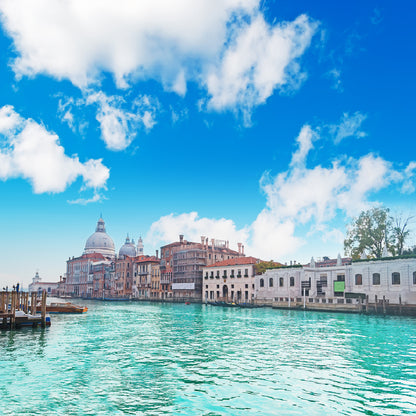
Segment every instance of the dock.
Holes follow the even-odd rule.
[[[46,306],[47,294],[45,290],[42,293],[40,301],[40,306],[38,306],[38,301],[36,293],[32,293],[12,291],[0,292],[0,329],[7,329],[11,330],[23,327],[23,326],[36,327],[40,326],[43,327],[50,326],[50,320],[46,313]]]

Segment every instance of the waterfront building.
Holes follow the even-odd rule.
[[[104,257],[101,253],[95,252],[91,253],[81,255],[83,256],[69,258],[67,262],[67,267],[65,285],[65,295],[77,297],[103,297],[103,290],[109,289],[108,284],[106,288],[102,279],[106,276],[108,281],[114,266],[114,262],[109,258]]]
[[[111,287],[111,297],[118,298],[130,298],[133,294],[134,290],[133,285],[134,287],[134,267],[135,257],[131,257],[127,255],[122,255],[116,259],[115,264],[115,268],[112,282]]]
[[[134,282],[133,297],[144,300],[157,299],[160,285],[160,274],[159,269],[160,259],[154,256],[139,256],[134,259]]]
[[[260,260],[253,257],[241,257],[224,260],[202,268],[204,278],[203,283],[203,297],[204,301],[222,301],[243,303],[253,302],[255,290],[255,278],[256,272],[254,267]]]
[[[38,294],[39,296],[41,295],[43,290],[47,290],[46,291],[49,296],[56,296],[61,282],[42,282],[38,272],[37,271],[35,275],[32,279],[32,283],[30,283],[28,289],[29,293],[33,293],[34,292]]]
[[[191,242],[184,240],[184,235],[179,235],[179,243],[169,247],[171,257],[172,273],[172,290],[173,298],[197,301],[202,301],[202,289],[203,279],[202,270],[204,266],[210,265],[216,262],[245,256],[244,251],[244,246],[238,242],[238,251],[230,249],[228,241],[212,239],[209,245],[209,239],[201,235],[201,243]],[[166,250],[166,246],[161,248],[162,253]]]
[[[158,259],[159,260],[158,264],[154,264],[152,265],[151,276],[151,299],[157,300],[161,299],[161,295],[160,274],[160,260]]]
[[[364,259],[354,261],[350,258],[341,258],[339,255],[337,259],[326,259],[322,261],[316,261],[312,258],[310,263],[306,265],[296,265],[269,270],[255,278],[255,296],[258,303],[271,304],[305,303],[314,304],[355,304],[360,302],[398,304],[416,305],[416,258],[402,258]]]

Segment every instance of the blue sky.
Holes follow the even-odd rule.
[[[229,240],[232,248],[241,240],[248,254],[284,262],[342,253],[346,224],[363,209],[379,204],[405,214],[414,212],[416,162],[414,129],[416,84],[414,80],[416,29],[412,20],[414,5],[407,1],[330,2],[233,0],[117,1],[0,0],[0,248],[2,263],[0,282],[4,285],[19,281],[27,284],[38,269],[44,280],[55,280],[65,272],[65,259],[81,254],[101,212],[118,250],[128,233],[136,239],[142,235],[147,255],[183,233],[187,239],[199,241],[200,235]]]

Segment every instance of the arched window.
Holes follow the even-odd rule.
[[[273,287],[273,278],[269,278],[269,287]]]
[[[380,274],[378,273],[373,273],[373,285],[380,285]]]
[[[264,280],[262,277],[260,280],[260,287],[264,287]]]
[[[284,286],[284,279],[285,278],[281,277],[279,279],[279,286],[282,287]]]
[[[362,285],[362,275],[360,274],[356,274],[355,277],[355,285]]]
[[[416,271],[414,272],[413,273],[413,284],[416,284]]]
[[[292,275],[290,278],[290,286],[294,287],[293,286],[295,285],[295,279]]]
[[[392,275],[392,284],[395,285],[400,285],[400,273],[396,272],[393,272]]]

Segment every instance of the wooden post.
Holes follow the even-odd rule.
[[[386,312],[386,302],[384,294],[383,297],[383,304],[382,302],[383,309],[383,313],[385,316]]]
[[[17,295],[15,291],[12,291],[11,296],[11,308],[10,325],[11,329],[15,329],[15,317],[16,305],[16,301]]]
[[[399,313],[401,316],[402,312],[402,302],[401,295],[399,295]]]
[[[368,315],[368,305],[369,295],[366,295],[366,312]]]
[[[378,297],[379,296],[375,295],[375,312],[377,315],[377,309]]]
[[[31,294],[31,313],[32,315],[36,315],[36,307],[37,299],[36,294],[37,293],[33,292]]]
[[[46,327],[46,301],[47,295],[46,290],[43,290],[42,292],[41,311],[41,325],[42,327]]]

